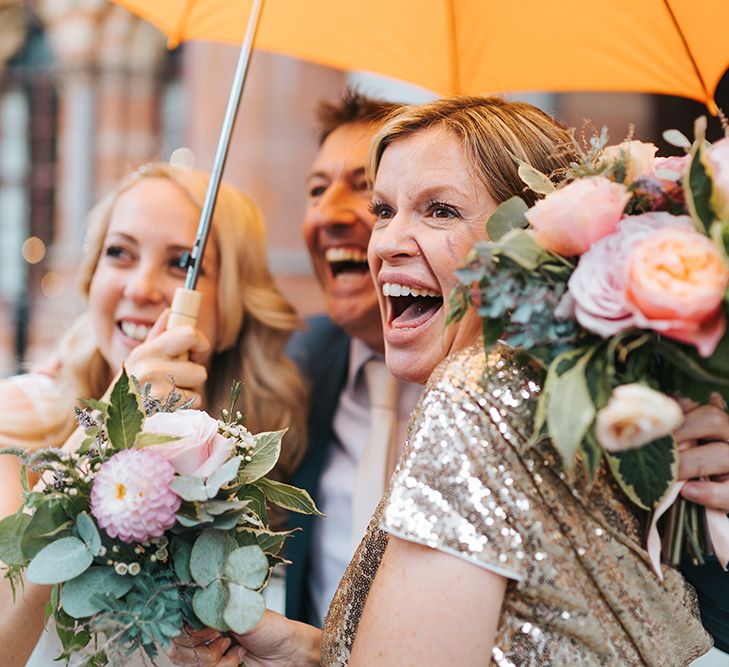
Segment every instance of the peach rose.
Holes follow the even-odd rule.
[[[721,306],[729,279],[729,272],[718,250],[709,238],[692,230],[678,229],[662,229],[637,242],[633,247],[629,256],[626,290],[627,298],[635,307],[634,318],[638,327],[659,331],[667,337],[695,345],[701,355],[707,357],[714,351],[725,330],[725,322]]]
[[[203,411],[195,410],[180,410],[171,413],[159,412],[145,419],[143,428],[144,432],[180,436],[178,440],[158,445],[154,445],[154,449],[167,459],[177,473],[204,478],[208,477],[230,458],[235,442],[231,439],[226,438],[218,433],[218,422]]]
[[[614,389],[607,405],[597,413],[595,424],[595,434],[598,441],[605,450],[611,452],[619,452],[639,447],[671,433],[680,426],[684,419],[683,411],[677,402],[660,392],[641,384],[634,383],[619,386]]]
[[[626,173],[624,183],[629,185],[640,177],[649,175],[654,172],[654,161],[657,148],[654,144],[634,140],[615,145],[606,147],[603,151],[603,158],[611,163],[620,160],[625,160]]]
[[[536,242],[544,248],[564,256],[573,256],[582,254],[595,242],[615,231],[622,216],[623,210],[630,197],[626,188],[621,184],[615,183],[604,177],[599,176],[576,180],[548,195],[527,211],[526,217],[533,229],[532,233]]]
[[[713,144],[707,151],[706,156],[713,184],[712,193],[712,206],[717,217],[723,221],[729,221],[729,136]]]

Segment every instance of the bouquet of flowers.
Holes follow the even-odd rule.
[[[49,449],[30,453],[19,449],[1,451],[21,457],[23,468],[42,477],[34,491],[26,487],[23,508],[0,523],[0,558],[8,567],[6,574],[15,590],[23,573],[30,582],[54,585],[46,614],[54,615],[65,661],[82,650],[92,666],[118,661],[141,648],[151,659],[188,625],[245,633],[259,621],[266,607],[261,593],[275,564],[286,562],[279,553],[289,533],[269,529],[266,502],[294,512],[318,513],[308,493],[266,477],[278,459],[284,431],[250,434],[234,411],[241,385],[233,386],[230,408],[220,421],[180,403],[180,395],[173,391],[164,401],[151,396],[148,386],[141,388],[122,371],[107,403],[92,401],[77,414],[86,436],[77,452]]]
[[[629,500],[654,513],[648,548],[660,577],[656,519],[677,497],[678,448],[671,434],[684,419],[678,398],[704,403],[715,397],[729,398],[729,336],[726,331],[729,278],[729,136],[710,146],[705,140],[705,119],[698,119],[694,143],[675,129],[664,134],[667,141],[686,150],[683,157],[657,158],[655,145],[632,141],[608,147],[606,129],[583,149],[575,141],[580,159],[556,179],[518,160],[520,176],[528,188],[542,196],[531,208],[518,196],[501,204],[487,222],[489,242],[479,244],[458,276],[460,284],[450,299],[450,319],[459,319],[473,303],[483,320],[486,346],[500,340],[525,352],[546,370],[534,426],[534,442],[548,436],[570,472],[580,460],[580,468],[592,481],[604,460]],[[671,557],[675,564],[685,544],[697,562],[708,548],[696,505],[680,505]],[[729,558],[729,519],[708,509],[706,518],[717,556],[725,569]]]

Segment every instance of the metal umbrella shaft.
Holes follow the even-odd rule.
[[[167,328],[184,325],[195,325],[199,311],[201,295],[195,289],[198,279],[202,260],[209,236],[212,217],[214,212],[222,175],[229,149],[230,141],[247,75],[262,11],[265,0],[253,0],[252,6],[231,89],[211,171],[209,182],[201,212],[195,240],[193,245],[184,288],[178,288],[174,296]]]

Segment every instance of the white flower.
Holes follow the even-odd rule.
[[[625,184],[629,185],[640,177],[649,175],[654,172],[654,161],[657,148],[654,144],[633,140],[624,142],[618,145],[608,146],[603,150],[603,158],[611,162],[619,160],[624,160],[626,169]]]
[[[596,437],[603,448],[610,452],[618,452],[639,447],[673,432],[683,422],[684,416],[678,403],[664,394],[638,383],[619,386],[613,392],[607,405],[598,412],[595,424]]]

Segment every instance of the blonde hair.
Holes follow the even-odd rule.
[[[217,301],[219,317],[217,345],[210,364],[206,386],[206,407],[213,414],[227,404],[230,388],[236,378],[245,384],[241,398],[246,427],[253,432],[289,428],[278,467],[280,477],[289,478],[299,463],[305,451],[307,392],[304,382],[295,366],[285,355],[285,346],[292,332],[302,324],[294,309],[276,288],[266,262],[264,223],[259,210],[251,200],[232,186],[222,183],[214,212],[210,242],[217,246],[219,259]],[[100,257],[114,207],[120,195],[145,178],[167,178],[181,188],[200,210],[207,189],[208,175],[198,170],[172,166],[165,163],[150,163],[135,171],[94,207],[89,215],[84,255],[79,273],[79,286],[84,297],[88,297],[90,284]],[[61,378],[82,398],[101,396],[116,369],[109,369],[99,350],[88,316],[84,313],[72,326],[60,344]]]
[[[369,173],[373,181],[384,151],[394,141],[410,136],[421,130],[440,127],[460,139],[466,158],[494,201],[501,203],[515,195],[520,195],[530,206],[536,199],[536,195],[526,188],[519,175],[515,157],[527,162],[541,172],[551,176],[558,176],[575,157],[571,135],[561,124],[540,109],[523,102],[512,102],[496,97],[450,97],[424,104],[403,107],[388,118],[373,139],[370,156]]]

